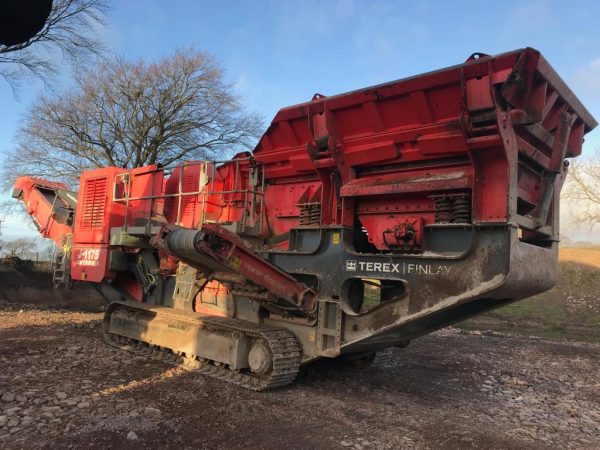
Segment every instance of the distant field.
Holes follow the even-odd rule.
[[[561,248],[559,253],[559,257],[561,261],[569,261],[577,263],[585,264],[596,267],[600,269],[600,246],[596,246],[592,247],[568,248]]]
[[[470,329],[488,329],[526,335],[536,335],[544,337],[600,342],[600,247],[583,247],[579,248],[560,248],[559,279],[557,285],[551,290],[519,302],[514,303],[462,323],[463,327]]]

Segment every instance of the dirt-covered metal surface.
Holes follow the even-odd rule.
[[[373,449],[384,448],[598,448],[600,444],[600,346],[476,332],[465,333],[452,328],[418,340],[405,349],[394,349],[389,368],[372,372],[350,371],[332,363],[320,363],[304,372],[293,386],[265,393],[255,393],[136,355],[118,351],[103,342],[100,331],[102,314],[1,305],[0,310],[0,448],[335,448]]]

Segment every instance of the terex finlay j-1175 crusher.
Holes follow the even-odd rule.
[[[69,284],[72,279],[92,283],[107,300],[103,332],[107,342],[117,347],[161,355],[186,364],[210,375],[257,391],[293,382],[300,366],[322,357],[347,359],[366,365],[376,363],[381,352],[468,317],[549,289],[556,282],[559,223],[559,196],[567,170],[567,159],[580,155],[584,137],[597,123],[538,51],[528,48],[494,56],[476,54],[460,65],[331,97],[316,95],[311,101],[280,110],[252,153],[237,154],[230,162],[190,161],[168,169],[155,165],[131,169],[109,167],[83,172],[78,193],[69,192],[64,185],[29,177],[17,179],[13,196],[22,201],[43,235],[54,240],[59,248],[54,275],[56,284]]]

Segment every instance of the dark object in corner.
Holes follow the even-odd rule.
[[[11,46],[23,43],[35,36],[43,27],[50,13],[52,6],[52,0],[0,0],[0,44],[6,46]]]

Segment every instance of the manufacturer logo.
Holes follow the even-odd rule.
[[[403,263],[391,263],[372,262],[352,260],[346,260],[346,271],[350,271],[354,272],[358,271],[363,272],[369,272],[373,274],[395,274],[408,275],[412,274],[417,275],[442,276],[446,276],[450,274],[450,266],[412,263],[401,262]]]

